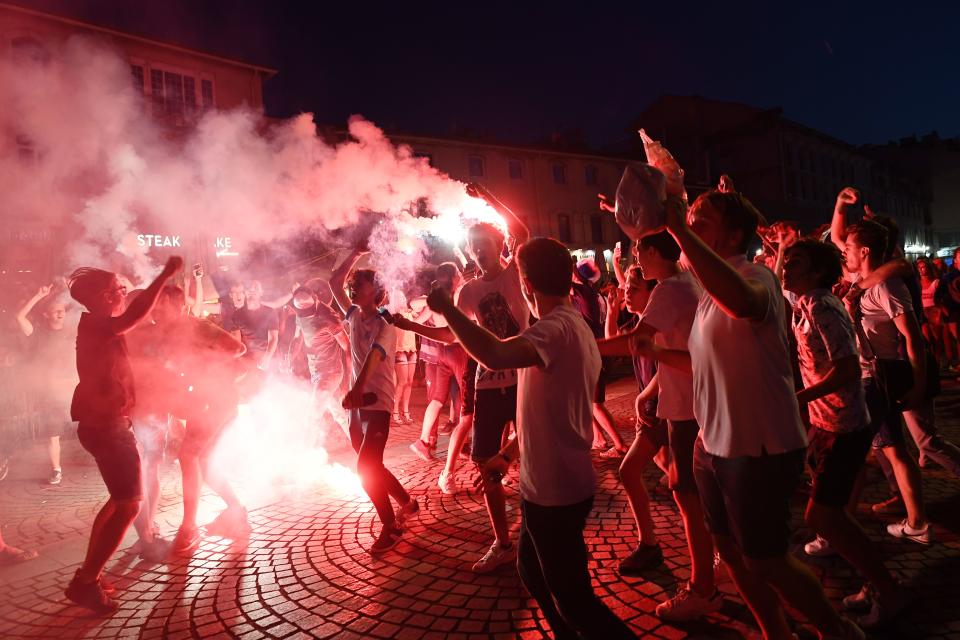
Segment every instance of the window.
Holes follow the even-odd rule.
[[[601,216],[597,215],[592,215],[590,218],[591,236],[592,242],[596,244],[601,244],[604,242],[603,225],[603,220]]]
[[[598,182],[598,170],[596,166],[592,165],[587,165],[585,168],[585,184],[589,186],[592,185],[596,185]]]
[[[479,156],[470,156],[468,159],[468,174],[472,177],[481,177],[485,175],[484,168],[484,159]]]
[[[552,165],[552,169],[553,181],[557,184],[566,184],[567,180],[566,165],[562,163],[555,163]]]
[[[214,92],[213,81],[206,79],[201,79],[201,103],[204,110],[211,109],[214,105]]]
[[[514,159],[510,158],[512,159],[508,159],[508,171],[510,179],[522,179],[522,162],[518,159]]]
[[[558,214],[558,237],[561,242],[568,243],[572,241],[570,217],[568,214]]]
[[[131,65],[131,70],[133,83],[135,90],[139,92],[142,96],[144,92],[145,86],[145,80],[144,69],[142,65]]]
[[[155,114],[176,117],[192,117],[198,112],[197,80],[191,76],[158,69],[150,69],[150,87]],[[201,103],[205,109],[213,106],[213,86],[211,80],[201,80]],[[143,66],[133,65],[132,70],[136,87],[142,74]]]

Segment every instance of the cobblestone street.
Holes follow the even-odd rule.
[[[422,510],[397,549],[376,560],[365,551],[379,526],[370,502],[353,487],[291,491],[283,500],[250,504],[253,533],[246,545],[208,536],[193,557],[164,564],[146,564],[129,549],[135,538],[131,533],[107,571],[122,606],[112,617],[98,618],[64,600],[63,590],[82,558],[91,521],[106,494],[91,458],[72,439],[65,442],[64,482],[59,488],[44,485],[43,451],[38,447],[16,458],[9,477],[0,484],[0,520],[7,543],[40,551],[40,559],[0,569],[0,638],[112,638],[116,637],[365,638],[541,638],[546,626],[511,566],[481,577],[469,569],[492,541],[482,498],[472,487],[473,471],[461,470],[457,495],[441,495],[436,482],[443,460],[424,464],[406,448],[420,430],[417,424],[392,430],[386,463],[421,502]],[[653,614],[654,607],[688,577],[688,560],[677,509],[668,495],[654,490],[660,471],[649,471],[652,505],[666,555],[665,567],[642,578],[621,578],[616,571],[617,559],[627,554],[636,542],[633,519],[617,480],[617,460],[597,458],[599,488],[587,532],[594,583],[602,598],[641,635],[668,639],[756,637],[749,614],[727,580],[721,584],[728,597],[721,613],[690,625],[663,624]],[[881,534],[885,521],[867,514],[862,505],[860,518],[893,569],[917,591],[918,601],[883,638],[960,638],[960,482],[938,468],[924,471],[924,489],[937,542],[927,547]],[[860,588],[861,581],[840,558],[807,559],[800,548],[810,537],[798,520],[794,551],[817,571],[834,602]],[[158,521],[165,536],[172,537],[181,518],[177,467],[170,462],[163,467],[163,494]],[[960,441],[960,389],[951,381],[938,403],[938,423],[945,437]],[[609,404],[624,435],[632,434],[632,382],[622,381],[611,387]],[[865,504],[888,497],[878,469],[872,465]],[[508,513],[515,529],[520,525],[515,472],[508,493]],[[205,496],[200,517],[214,515],[221,505]],[[416,417],[422,416],[423,389],[415,390]],[[802,639],[816,636],[801,625],[796,631]],[[349,466],[350,456],[343,452],[336,458]],[[797,494],[797,518],[804,497]]]

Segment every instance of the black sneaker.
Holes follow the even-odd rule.
[[[392,549],[398,544],[402,537],[403,531],[395,526],[387,526],[385,525],[377,539],[371,547],[369,552],[374,555],[383,553]]]
[[[80,582],[75,576],[65,591],[66,597],[76,604],[91,610],[99,614],[107,614],[115,612],[118,607],[117,603],[105,593],[100,584],[99,580],[89,583]]]
[[[652,545],[640,544],[635,551],[621,561],[618,570],[621,575],[626,576],[639,576],[644,571],[659,567],[663,562],[663,556],[662,551],[659,545]]]

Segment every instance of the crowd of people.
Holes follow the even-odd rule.
[[[466,255],[436,267],[429,292],[386,290],[376,271],[357,267],[365,252],[356,249],[323,281],[309,281],[276,300],[264,301],[261,283],[221,283],[226,294],[215,304],[204,304],[202,267],[195,266],[191,288],[167,284],[184,266],[172,257],[156,280],[140,292],[128,292],[118,275],[93,268],[79,269],[68,278],[68,294],[85,309],[74,332],[65,327],[65,307],[41,287],[15,317],[43,368],[42,376],[62,376],[37,401],[49,426],[50,484],[62,481],[58,437],[73,420],[80,442],[97,463],[110,497],[94,521],[87,555],[65,593],[75,603],[105,613],[117,608],[102,572],[130,525],[137,527],[140,554],[149,559],[192,553],[202,539],[196,509],[203,482],[227,505],[206,530],[234,538],[250,533],[246,510],[227,480],[208,460],[241,403],[278,371],[309,378],[323,423],[341,427],[357,455],[357,472],[382,525],[368,552],[381,555],[396,547],[421,506],[383,462],[391,425],[411,425],[410,394],[420,362],[426,362],[427,402],[420,436],[409,448],[425,462],[437,458],[438,434],[448,432],[447,454],[437,480],[441,492],[454,493],[464,458],[472,460],[490,523],[491,546],[472,566],[478,574],[512,563],[557,637],[630,638],[635,635],[592,591],[583,534],[597,485],[592,450],[620,460],[620,479],[637,525],[636,547],[618,563],[620,575],[641,576],[665,562],[643,474],[652,462],[662,469],[682,522],[691,564],[690,579],[655,609],[665,621],[691,621],[721,609],[716,572],[724,566],[766,639],[793,638],[786,610],[798,611],[824,638],[863,638],[862,628],[883,627],[911,604],[911,593],[890,570],[856,518],[869,453],[878,459],[892,494],[872,510],[904,517],[886,528],[890,536],[930,545],[935,532],[925,512],[920,468],[934,462],[960,478],[960,449],[938,434],[933,406],[941,373],[957,370],[960,307],[960,249],[949,267],[923,258],[913,266],[903,258],[895,221],[867,210],[862,219],[849,219],[861,196],[852,188],[840,192],[830,223],[806,238],[794,224],[766,225],[763,217],[727,177],[688,206],[677,197],[666,200],[665,226],[635,239],[626,265],[619,244],[613,262],[615,281],[604,290],[596,263],[573,260],[567,248],[553,238],[532,238],[521,217],[479,184],[466,188],[502,215],[506,230],[484,222],[468,228]],[[806,473],[811,487],[803,518],[816,536],[803,547],[811,557],[838,553],[862,576],[864,588],[843,598],[843,613],[831,606],[817,577],[787,548],[792,534],[790,504]],[[159,496],[158,463],[175,440],[183,482],[183,521],[172,543],[163,540],[153,523]],[[625,443],[604,403],[611,358],[629,358],[638,384],[635,438]],[[508,469],[518,461],[522,521],[518,539],[511,539],[504,485]],[[919,465],[906,446],[904,423],[920,452]],[[0,546],[6,558],[26,559],[29,553]],[[753,261],[746,258],[759,233],[764,245]],[[42,320],[27,319],[39,305]]]

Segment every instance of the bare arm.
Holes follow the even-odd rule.
[[[893,321],[905,340],[907,355],[913,370],[914,386],[904,399],[903,403],[906,408],[918,407],[922,402],[926,391],[926,357],[924,344],[920,328],[916,318],[912,312],[908,311],[894,318]]]
[[[277,349],[279,330],[268,330],[267,350],[261,362],[261,368],[267,369]]]
[[[191,314],[196,317],[200,318],[203,317],[204,304],[203,287],[202,281],[203,273],[202,266],[194,270],[195,295],[191,309]]]
[[[619,335],[620,329],[618,322],[619,316],[621,312],[623,303],[623,290],[618,287],[611,291],[607,298],[608,306],[608,310],[604,324],[604,334],[605,338],[611,338]]]
[[[833,215],[831,220],[830,233],[831,240],[842,252],[844,248],[846,238],[847,216],[847,211],[849,207],[856,204],[859,200],[860,195],[858,191],[850,187],[846,187],[838,194]]]
[[[394,316],[394,325],[401,330],[409,331],[438,342],[449,344],[457,341],[456,337],[449,327],[433,327],[429,326],[409,320],[401,316]]]
[[[343,401],[343,407],[347,409],[356,408],[360,408],[363,404],[363,397],[365,386],[370,376],[376,369],[383,360],[383,354],[379,348],[371,348],[368,352],[360,371],[354,384]]]
[[[40,287],[36,293],[17,311],[15,318],[20,329],[25,336],[31,336],[34,330],[34,327],[27,317],[30,312],[40,300],[49,295],[52,289],[52,285]]]
[[[354,249],[331,275],[330,284],[334,298],[340,308],[341,312],[345,314],[352,304],[348,295],[345,289],[345,283],[348,276],[365,252],[360,250]]]
[[[819,382],[797,392],[797,400],[801,403],[807,403],[837,391],[846,386],[860,379],[861,373],[859,358],[855,353],[832,362],[832,367],[825,377]]]
[[[441,313],[448,322],[449,328],[467,352],[483,366],[488,369],[495,370],[540,366],[544,364],[534,346],[527,340],[521,337],[513,337],[506,340],[501,340],[488,330],[474,323],[461,311],[455,307],[452,300],[442,290],[434,290],[428,298],[431,307]]]
[[[174,256],[169,259],[160,275],[138,296],[134,300],[122,315],[110,319],[111,328],[115,334],[123,334],[133,329],[151,312],[159,296],[161,290],[169,278],[173,277],[182,267],[183,261],[179,256]]]
[[[761,283],[744,278],[737,270],[702,241],[687,225],[682,212],[682,204],[674,200],[667,202],[667,224],[668,230],[678,243],[705,290],[726,313],[734,318],[760,320],[765,316],[770,301],[768,292]]]
[[[907,260],[903,258],[896,258],[883,264],[874,271],[868,276],[859,281],[857,285],[861,290],[866,290],[882,282],[892,279],[906,279],[914,276],[913,268]]]
[[[656,332],[656,330],[642,322],[637,327],[629,332],[610,338],[597,341],[599,351],[602,356],[632,356],[633,352],[632,343],[639,340],[651,341]]]

